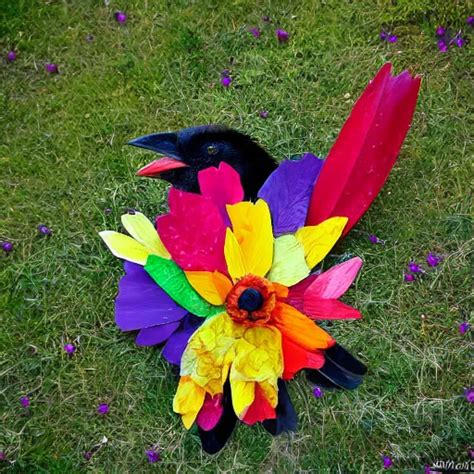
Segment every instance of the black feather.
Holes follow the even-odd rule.
[[[199,427],[197,427],[203,450],[209,454],[214,454],[220,451],[225,445],[233,431],[237,420],[232,404],[231,393],[228,380],[224,386],[223,399],[223,413],[218,423],[212,430],[206,431]]]
[[[285,432],[295,432],[297,429],[297,414],[291,402],[286,386],[286,383],[280,379],[278,381],[278,404],[276,408],[276,412],[277,418],[263,421],[262,424],[265,429],[271,434],[275,436]]]
[[[341,388],[351,390],[356,388],[363,382],[363,376],[367,371],[366,366],[354,357],[346,350],[341,346],[336,345],[325,352],[325,364],[319,369],[306,369],[306,377],[313,383],[328,388]]]

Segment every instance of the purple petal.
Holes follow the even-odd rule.
[[[156,345],[161,343],[165,341],[177,330],[180,325],[180,321],[177,322],[169,323],[142,329],[139,333],[135,341],[137,345],[142,346],[147,346]]]
[[[122,331],[127,331],[140,329],[179,321],[186,315],[187,311],[179,306],[161,289],[141,266],[130,262],[124,262],[124,268],[127,274],[121,278],[119,285],[119,293],[115,302],[115,321]]]
[[[270,208],[272,218],[274,234],[277,235],[287,232],[294,232],[305,224],[309,204],[314,185],[325,161],[319,159],[314,155],[306,152],[300,160],[288,160],[281,163],[278,167],[268,178],[260,190],[258,196],[266,201]]]
[[[204,318],[200,318],[190,314],[188,314],[183,322],[183,327],[171,335],[166,344],[162,352],[162,356],[170,363],[179,366],[182,355],[187,345],[189,339],[199,326],[204,322]]]

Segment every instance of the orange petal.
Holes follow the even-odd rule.
[[[189,282],[198,293],[211,304],[218,306],[224,304],[227,295],[232,288],[232,284],[226,276],[217,271],[211,272],[187,271],[185,273]]]
[[[275,325],[283,335],[306,350],[313,351],[317,349],[326,349],[335,344],[335,340],[331,336],[300,312],[291,306],[285,303],[277,302],[275,308],[272,313],[273,320]]]
[[[273,284],[276,294],[277,298],[282,299],[286,299],[288,296],[289,292],[289,288],[281,284],[275,282],[271,283]]]

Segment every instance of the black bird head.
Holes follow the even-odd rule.
[[[208,125],[183,129],[177,132],[170,132],[147,135],[130,141],[129,144],[135,146],[151,150],[161,154],[162,158],[154,161],[137,171],[138,176],[159,177],[169,182],[175,187],[182,190],[193,192],[199,192],[197,174],[200,170],[213,166],[217,166],[223,161],[232,166],[240,175],[246,198],[255,198],[259,189],[269,175],[277,166],[275,160],[261,147],[248,136],[244,134],[224,126],[214,125]]]

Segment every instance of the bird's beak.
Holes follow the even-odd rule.
[[[128,144],[134,146],[150,150],[165,155],[160,159],[155,160],[137,171],[138,176],[155,177],[164,172],[189,166],[181,160],[177,147],[178,138],[176,133],[169,133],[164,133],[147,135],[130,141]]]

